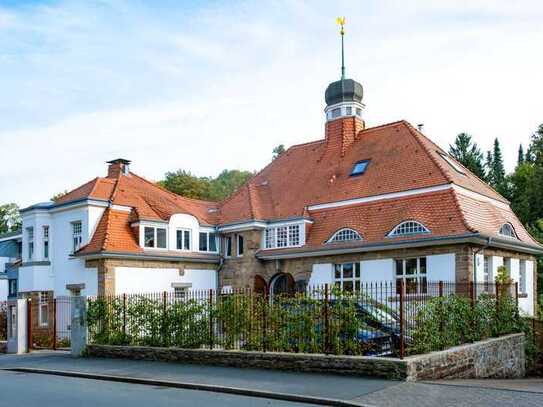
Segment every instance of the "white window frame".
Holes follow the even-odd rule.
[[[410,236],[422,234],[428,234],[432,232],[422,223],[415,220],[407,220],[403,221],[392,229],[392,231],[386,236],[391,238],[396,237],[406,236]],[[412,231],[405,231],[408,227]]]
[[[232,257],[232,237],[231,235],[224,237],[224,254],[226,258],[228,258]]]
[[[144,249],[148,249],[167,250],[168,248],[168,227],[164,225],[165,226],[149,225],[142,225],[143,229],[143,245],[142,245]],[[158,230],[165,230],[165,247],[158,247]],[[146,244],[146,229],[153,229],[153,246],[147,246]]]
[[[219,249],[219,244],[220,242],[219,237],[216,231],[211,231],[201,230],[199,231],[198,240],[198,250],[199,252],[208,253],[218,253]],[[202,234],[206,234],[207,236],[207,250],[201,250],[200,245],[200,235]],[[215,249],[214,251],[210,250],[211,235],[215,235]]]
[[[34,227],[28,227],[26,228],[27,234],[27,246],[28,252],[27,254],[28,260],[32,260],[34,255]]]
[[[39,300],[38,309],[39,313],[38,318],[40,327],[48,327],[49,325],[49,293],[47,292],[40,292],[39,295]]]
[[[176,230],[175,243],[176,250],[183,251],[191,251],[192,249],[192,231],[191,229],[183,228],[177,228]],[[182,248],[178,247],[178,233],[181,232],[181,247]],[[185,241],[186,235],[187,232],[188,234],[188,247],[189,248],[185,247],[186,239]]]
[[[485,255],[483,258],[483,275],[484,291],[487,292],[491,292],[490,287],[492,283],[492,256]]]
[[[237,257],[243,257],[243,256],[245,249],[244,244],[245,246],[245,240],[243,235],[239,234],[237,234],[236,237],[236,253]],[[240,238],[241,240],[241,246],[240,243]],[[241,247],[241,251],[240,249]]]
[[[49,254],[50,249],[49,242],[49,234],[50,228],[49,230],[49,225],[45,225],[42,227],[43,235],[43,258],[45,259],[49,259],[50,253]]]
[[[266,228],[264,235],[264,248],[269,249],[293,247],[297,247],[302,246],[302,236],[303,230],[302,225],[297,223],[298,224],[292,224],[276,225]]]
[[[358,241],[363,240],[361,235],[355,230],[350,228],[342,228],[335,232],[332,236],[326,243],[333,243],[351,241]]]
[[[414,295],[427,294],[428,288],[427,281],[428,271],[428,262],[426,256],[422,256],[418,257],[413,257],[399,258],[395,259],[394,268],[395,266],[394,274],[396,282],[397,292],[399,287],[398,282],[399,280],[403,280],[405,293],[408,295]],[[416,268],[414,274],[407,274],[407,266],[408,262],[416,259]],[[408,280],[412,280],[416,280],[415,290],[410,292],[408,285]],[[402,266],[401,275],[398,271],[398,262],[401,262]],[[422,259],[424,259],[424,272],[421,272],[421,267]]]
[[[518,239],[518,237],[514,228],[512,224],[510,223],[504,223],[500,228],[498,234],[503,237],[511,239]]]
[[[361,290],[361,262],[348,262],[344,263],[334,264],[334,283],[335,287],[346,291],[353,292],[357,292]],[[345,277],[345,270],[346,266],[352,266],[352,273],[351,277]],[[352,291],[346,288],[346,282],[348,285],[352,285]]]
[[[81,248],[82,244],[82,221],[78,220],[79,221],[75,221],[71,222],[72,238],[72,253],[76,252]]]
[[[527,294],[526,265],[526,260],[520,259],[519,262],[519,277],[518,292],[521,294]]]

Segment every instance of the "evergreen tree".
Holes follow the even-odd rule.
[[[285,152],[285,148],[283,144],[281,144],[277,146],[272,150],[273,155],[272,158],[274,161],[277,157]]]
[[[486,179],[488,183],[492,186],[494,186],[495,182],[494,175],[492,171],[493,165],[493,156],[491,151],[487,151],[485,163],[486,172],[487,176]]]
[[[488,178],[490,185],[505,197],[509,197],[510,195],[508,183],[506,176],[500,145],[497,137],[494,142],[494,145],[492,153],[487,155],[487,166],[488,164],[488,160],[490,154],[490,165],[488,172],[489,176]]]
[[[521,166],[524,162],[525,158],[524,157],[524,153],[522,144],[520,144],[519,147],[518,153],[517,166]]]
[[[456,138],[454,144],[449,146],[449,154],[452,156],[463,165],[480,178],[484,180],[486,177],[483,161],[483,154],[476,143],[472,142],[472,136],[466,133],[459,133]]]
[[[22,227],[22,222],[20,214],[18,204],[13,203],[6,204],[0,205],[0,234],[1,234],[17,230]]]

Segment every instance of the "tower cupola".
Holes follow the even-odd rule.
[[[341,43],[341,59],[342,63],[341,70],[341,79],[330,84],[327,88],[325,94],[326,107],[325,112],[327,122],[333,120],[344,117],[357,117],[362,121],[362,112],[365,106],[362,102],[363,96],[363,88],[361,84],[352,79],[346,79],[345,74],[344,32],[345,18],[340,16],[336,22],[340,25]]]

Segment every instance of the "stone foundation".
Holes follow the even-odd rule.
[[[524,334],[514,334],[497,338],[493,338],[471,344],[464,345],[433,353],[405,358],[408,368],[407,374],[408,380],[415,380],[473,378],[517,378],[525,376],[525,339]]]
[[[395,358],[309,354],[189,349],[97,345],[87,345],[86,356],[189,363],[236,367],[273,369],[306,372],[321,372],[347,375],[366,376],[409,381],[452,378],[513,378],[525,376],[524,334],[514,334],[498,338],[494,338],[424,355],[408,357],[403,360]]]

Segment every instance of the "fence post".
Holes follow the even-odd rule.
[[[53,300],[53,350],[56,350],[57,346],[57,300],[55,297]]]
[[[127,296],[125,292],[123,295],[123,335],[125,339],[126,337],[126,324],[127,318],[126,314],[127,308]]]
[[[440,300],[439,317],[439,328],[441,344],[441,348],[444,349],[444,344],[443,337],[444,339],[444,334],[443,329],[444,331],[443,316],[443,304],[442,300],[443,296],[443,282],[441,279],[439,282],[438,291]]]
[[[71,299],[71,329],[70,333],[71,351],[71,355],[75,357],[81,357],[86,348],[88,332],[87,319],[87,298],[80,296],[73,296]]]
[[[211,351],[214,347],[214,340],[213,319],[213,290],[209,288],[209,295],[208,302],[209,314],[208,319],[209,317],[209,343],[210,349]]]
[[[30,298],[28,299],[27,308],[27,346],[28,352],[31,352],[32,348],[32,299]]]
[[[324,314],[325,318],[324,331],[324,353],[327,354],[330,352],[330,326],[329,303],[329,285],[325,283],[325,291]]]
[[[163,301],[163,310],[162,331],[162,342],[163,346],[167,346],[166,339],[167,326],[166,325],[166,315],[167,309],[166,311],[167,305],[167,292],[163,291],[162,297]]]
[[[515,282],[515,297],[517,312],[518,312],[519,301],[518,290],[518,282]]]
[[[400,359],[403,359],[405,355],[404,329],[404,283],[403,279],[399,279],[400,287],[400,294],[399,292],[400,307]]]
[[[268,298],[268,294],[267,289],[263,296],[262,301],[262,346],[263,352],[267,352],[267,314]]]

